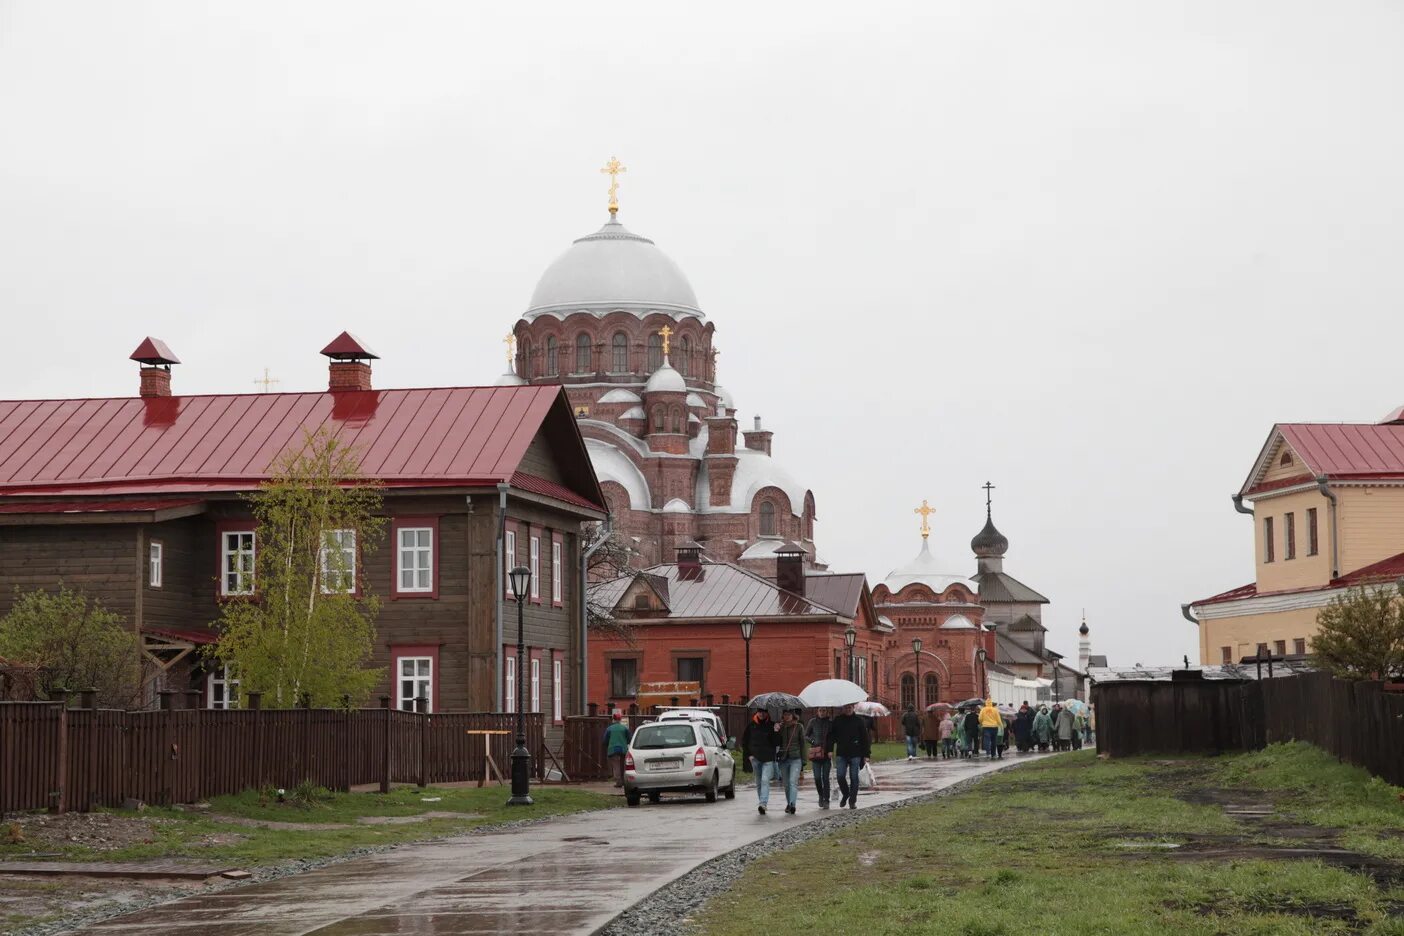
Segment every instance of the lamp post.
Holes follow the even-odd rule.
[[[850,625],[844,633],[845,644],[848,652],[848,674],[850,682],[855,682],[854,661],[854,650],[857,634],[856,630]]]
[[[920,655],[923,643],[919,637],[912,640],[912,646],[915,658],[915,674],[914,697],[918,712],[922,711],[922,689],[920,669]]]
[[[524,713],[524,603],[529,592],[531,571],[526,566],[517,566],[509,572],[510,585],[517,604],[518,625],[516,686],[517,690],[515,747],[511,755],[511,796],[507,802],[508,806],[528,806],[533,804],[529,789],[531,756],[526,746],[526,731]]]
[[[980,675],[979,679],[980,697],[987,697],[987,692],[985,672],[985,662],[987,658],[987,651],[982,646],[976,649],[976,658],[979,664]]]
[[[745,645],[745,695],[748,702],[750,698],[750,642],[753,636],[756,624],[754,619],[747,617],[740,620],[741,635]]]

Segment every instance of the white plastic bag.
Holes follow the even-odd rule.
[[[871,768],[870,763],[866,763],[860,768],[859,777],[860,789],[873,790],[877,790],[877,785],[875,776]]]

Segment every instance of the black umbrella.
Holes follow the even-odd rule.
[[[769,714],[772,720],[779,721],[783,712],[790,711],[801,712],[806,708],[805,704],[798,696],[783,692],[768,692],[758,694],[750,699],[748,703],[748,709],[757,710],[764,708]]]

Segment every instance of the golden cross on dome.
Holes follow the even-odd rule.
[[[922,519],[920,532],[924,539],[928,537],[931,531],[928,520],[929,516],[935,513],[935,509],[930,507],[926,499],[923,499],[921,506],[914,509],[914,513],[920,515]]]
[[[262,392],[267,393],[272,385],[281,382],[275,378],[271,378],[269,368],[265,367],[262,379],[257,379],[253,381],[254,385],[262,385]]]
[[[674,332],[669,325],[665,325],[658,333],[662,338],[662,352],[665,357],[669,354],[670,344],[670,337]]]
[[[515,338],[514,334],[509,333],[503,340],[506,347],[506,362],[511,370],[515,355]]]
[[[617,199],[618,183],[618,175],[628,170],[613,155],[600,172],[611,176],[611,183],[608,190],[609,198],[608,210],[612,216],[616,214],[619,208]]]

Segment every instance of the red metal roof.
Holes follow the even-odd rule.
[[[152,364],[176,364],[181,362],[162,340],[147,336],[131,355],[129,359],[143,363]]]
[[[358,338],[347,331],[343,331],[319,353],[323,355],[339,359],[379,359],[379,356],[374,353]]]
[[[1285,424],[1277,426],[1287,442],[1316,475],[1326,474],[1331,477],[1368,477],[1374,475],[1404,475],[1404,425],[1344,424]]]
[[[0,500],[0,514],[108,513],[127,512],[152,512],[179,507],[192,506],[202,502],[197,499],[163,499],[89,500],[73,500],[51,501]]]
[[[510,483],[513,488],[554,498],[574,505],[596,510],[603,510],[603,506],[595,504],[560,484],[526,473],[518,471],[513,474]]]
[[[26,401],[0,401],[0,494],[77,494],[174,493],[247,490],[262,482],[279,454],[302,441],[305,432],[326,428],[358,452],[363,473],[393,487],[510,483],[525,452],[562,391],[556,386],[458,388]]]
[[[1382,582],[1393,582],[1404,575],[1404,553],[1400,553],[1330,580],[1326,585],[1260,592],[1254,582],[1193,602],[1191,606],[1200,606],[1227,602],[1249,598],[1297,594],[1346,588]]]
[[[219,636],[211,632],[150,627],[143,627],[141,632],[177,640],[181,640],[200,645],[215,643]]]

